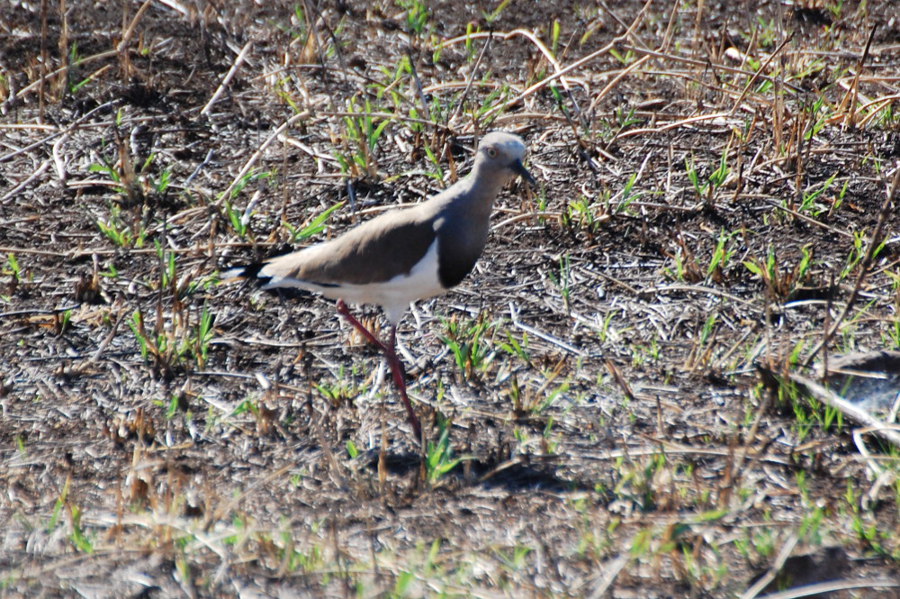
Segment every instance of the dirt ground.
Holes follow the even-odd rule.
[[[267,2],[29,2],[10,0],[0,10],[0,597],[900,597],[900,460],[897,446],[796,384],[839,353],[900,349],[900,218],[890,194],[900,159],[900,15],[894,0],[761,2],[465,2],[411,0]],[[349,330],[326,299],[278,297],[217,281],[220,269],[332,237],[388,207],[420,201],[467,173],[478,136],[499,128],[524,137],[537,189],[516,181],[498,198],[488,247],[475,271],[455,291],[412,308],[399,331],[412,397],[430,440],[423,458],[378,352]],[[383,327],[377,308],[366,307],[367,323]]]

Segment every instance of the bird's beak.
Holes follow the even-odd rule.
[[[537,187],[537,182],[528,170],[524,166],[521,161],[517,159],[510,165],[510,168],[524,179],[530,183],[532,187]]]

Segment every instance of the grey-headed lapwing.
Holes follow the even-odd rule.
[[[461,282],[473,268],[487,241],[491,211],[495,197],[508,182],[519,175],[535,185],[534,179],[522,164],[527,149],[519,136],[504,132],[493,132],[484,136],[479,143],[471,172],[449,188],[420,204],[383,213],[332,240],[257,263],[231,269],[222,274],[223,279],[238,277],[255,279],[262,289],[295,288],[315,292],[337,301],[337,311],[368,340],[382,350],[391,368],[393,380],[404,404],[415,435],[421,441],[421,425],[407,395],[404,367],[395,350],[397,325],[411,302],[441,294]],[[380,305],[391,325],[390,340],[384,344],[351,314],[345,303]]]

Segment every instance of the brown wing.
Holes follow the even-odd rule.
[[[436,235],[430,218],[420,218],[421,211],[408,209],[393,211],[366,222],[335,239],[294,253],[272,259],[265,267],[266,275],[288,277],[323,285],[366,284],[386,281],[400,274],[407,274],[420,259],[424,258]]]

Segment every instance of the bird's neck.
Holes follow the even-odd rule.
[[[505,177],[499,176],[493,173],[480,162],[476,162],[470,174],[458,183],[463,187],[463,191],[469,194],[475,204],[482,205],[488,210],[491,208],[493,201],[507,181]]]

